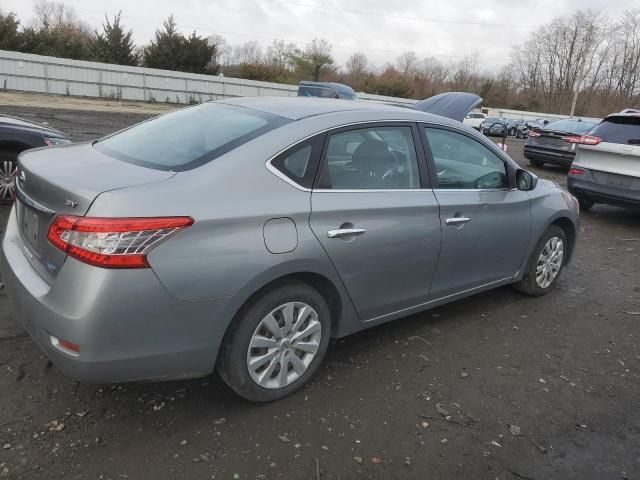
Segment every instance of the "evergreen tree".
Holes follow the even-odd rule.
[[[3,14],[0,10],[0,49],[7,50],[14,50],[18,48],[19,42],[19,21],[16,16],[15,13],[11,12],[7,14]]]
[[[194,31],[184,43],[183,54],[181,60],[181,71],[196,73],[205,73],[210,70],[215,51],[215,45],[211,45],[207,38],[199,37]]]
[[[170,70],[180,70],[183,62],[184,51],[186,40],[182,34],[177,31],[177,27],[172,14],[163,24],[163,30],[156,30],[155,39],[144,49],[143,58],[146,67]]]
[[[102,33],[95,32],[96,35],[91,47],[92,54],[95,60],[100,62],[134,66],[139,64],[139,57],[135,50],[135,46],[132,37],[133,32],[130,29],[127,33],[121,23],[121,11],[114,18],[111,23],[106,15]]]

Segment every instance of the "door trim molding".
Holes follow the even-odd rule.
[[[454,297],[472,292],[476,290],[484,289],[498,284],[507,282],[513,279],[516,276],[510,276],[499,280],[494,281],[474,287],[454,293],[433,299],[411,307],[407,307],[396,311],[365,320],[364,323],[372,322],[384,319],[388,317],[393,316],[414,310],[422,310],[422,307]]]

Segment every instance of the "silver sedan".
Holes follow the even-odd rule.
[[[4,234],[2,276],[21,318],[33,338],[61,371],[79,381],[103,383],[205,376],[216,369],[232,389],[253,402],[276,400],[303,386],[318,368],[332,336],[337,338],[508,283],[529,295],[542,295],[552,289],[574,249],[578,226],[578,203],[566,191],[523,170],[489,140],[458,121],[408,108],[350,101],[300,98],[242,98],[202,104],[150,120],[95,142],[28,151],[19,157],[16,201]]]

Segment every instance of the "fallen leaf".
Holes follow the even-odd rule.
[[[377,457],[374,457],[371,459],[372,463],[377,464],[378,464],[382,463],[382,459],[381,459]]]
[[[515,425],[510,425],[509,427],[509,431],[512,435],[516,436],[520,436],[521,434],[521,429],[519,426]]]
[[[354,456],[353,458],[357,463],[361,465],[363,462],[363,457],[358,456]]]
[[[292,441],[285,435],[281,435],[277,437],[280,438],[278,439],[284,443],[288,443]]]

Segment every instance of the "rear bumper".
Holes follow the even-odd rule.
[[[640,190],[616,187],[595,182],[590,171],[580,167],[586,173],[579,175],[569,175],[567,181],[568,190],[575,196],[579,196],[590,200],[596,203],[602,203],[626,207],[640,207]]]
[[[34,270],[22,251],[22,240],[17,230],[16,213],[12,211],[2,243],[2,276],[17,313],[30,335],[55,365],[66,375],[78,381],[90,383],[105,383],[192,377],[206,375],[213,371],[218,348],[231,317],[227,312],[234,297],[194,302],[180,301],[170,296],[150,269],[112,270],[89,266],[71,258],[67,258],[54,283],[50,285]],[[75,356],[56,347],[52,342],[51,335],[80,345],[80,353]]]
[[[524,145],[524,156],[529,159],[533,160],[542,161],[546,163],[550,163],[569,167],[573,161],[576,152],[570,152],[545,149],[528,145]]]

